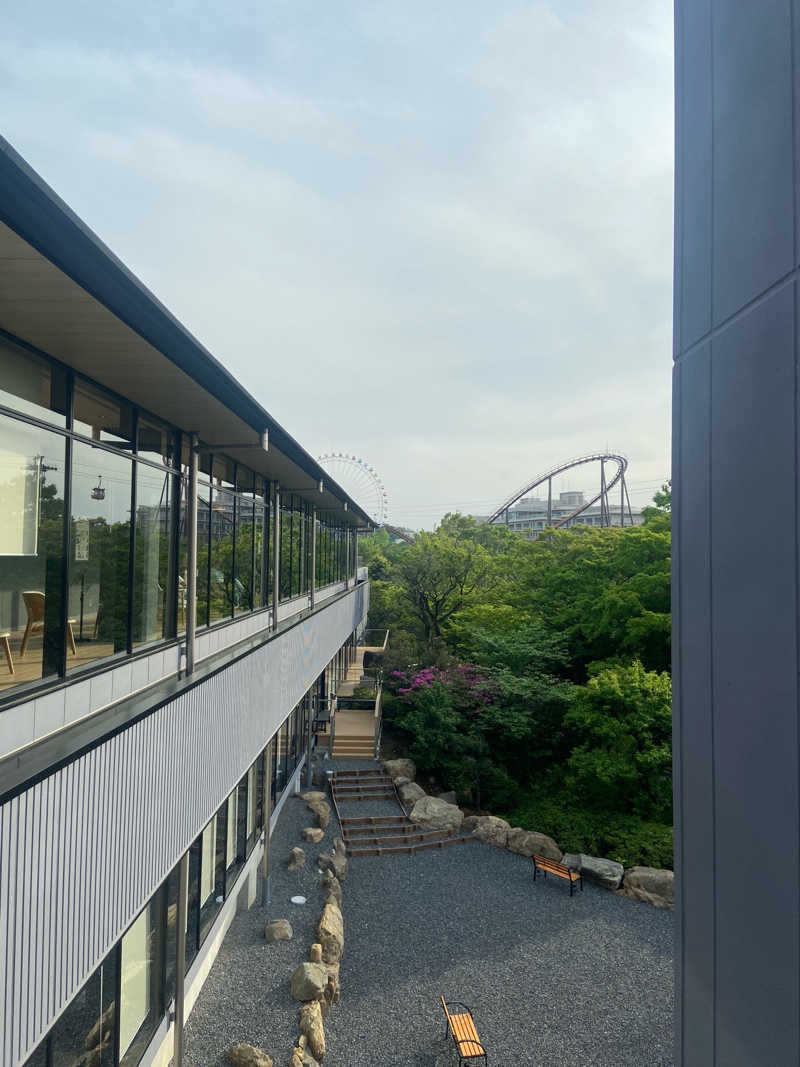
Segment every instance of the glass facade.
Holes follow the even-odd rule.
[[[56,363],[0,337],[0,703],[24,696],[26,690],[179,637],[186,627],[188,438],[172,427]],[[214,625],[269,606],[272,599],[272,529],[275,491],[269,481],[226,456],[199,452],[197,628]],[[311,584],[313,517],[311,505],[296,494],[280,494],[279,599],[284,601],[308,594]],[[355,570],[355,539],[344,526],[324,515],[316,519],[316,586],[320,587],[341,581]]]

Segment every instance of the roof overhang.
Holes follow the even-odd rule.
[[[233,442],[246,446],[224,451],[260,473],[354,526],[375,525],[372,519],[189,332],[70,209],[4,139],[0,138],[0,328],[187,432],[196,432],[207,447]],[[264,431],[268,436],[268,451],[260,447]]]

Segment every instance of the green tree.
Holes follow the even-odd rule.
[[[645,671],[641,663],[635,661],[631,666],[600,670],[585,686],[575,689],[572,707],[565,717],[565,723],[577,741],[567,762],[567,785],[589,807],[617,813],[634,813],[640,817],[671,822],[671,687],[669,674]]]

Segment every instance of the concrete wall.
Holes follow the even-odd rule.
[[[797,480],[798,194],[798,5],[787,0],[676,0],[676,227],[673,509],[676,856],[677,984],[676,1063],[688,1067],[800,1063],[799,999],[800,823],[798,816],[798,539]],[[771,505],[765,517],[742,522],[740,497],[753,490]]]

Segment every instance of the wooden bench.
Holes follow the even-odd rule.
[[[534,881],[536,880],[537,872],[542,871],[546,879],[548,873],[555,875],[568,881],[570,888],[570,896],[574,895],[573,894],[575,882],[579,883],[581,891],[583,890],[582,874],[562,864],[538,855],[534,854],[531,857],[533,862],[534,874]]]
[[[462,1010],[451,1014],[443,996],[440,998],[447,1021],[445,1036],[451,1035],[459,1056],[459,1064],[471,1059],[478,1058],[482,1059],[484,1064],[488,1064],[488,1058],[478,1036],[470,1010],[467,1006],[459,1002],[452,1001],[453,1006]]]

